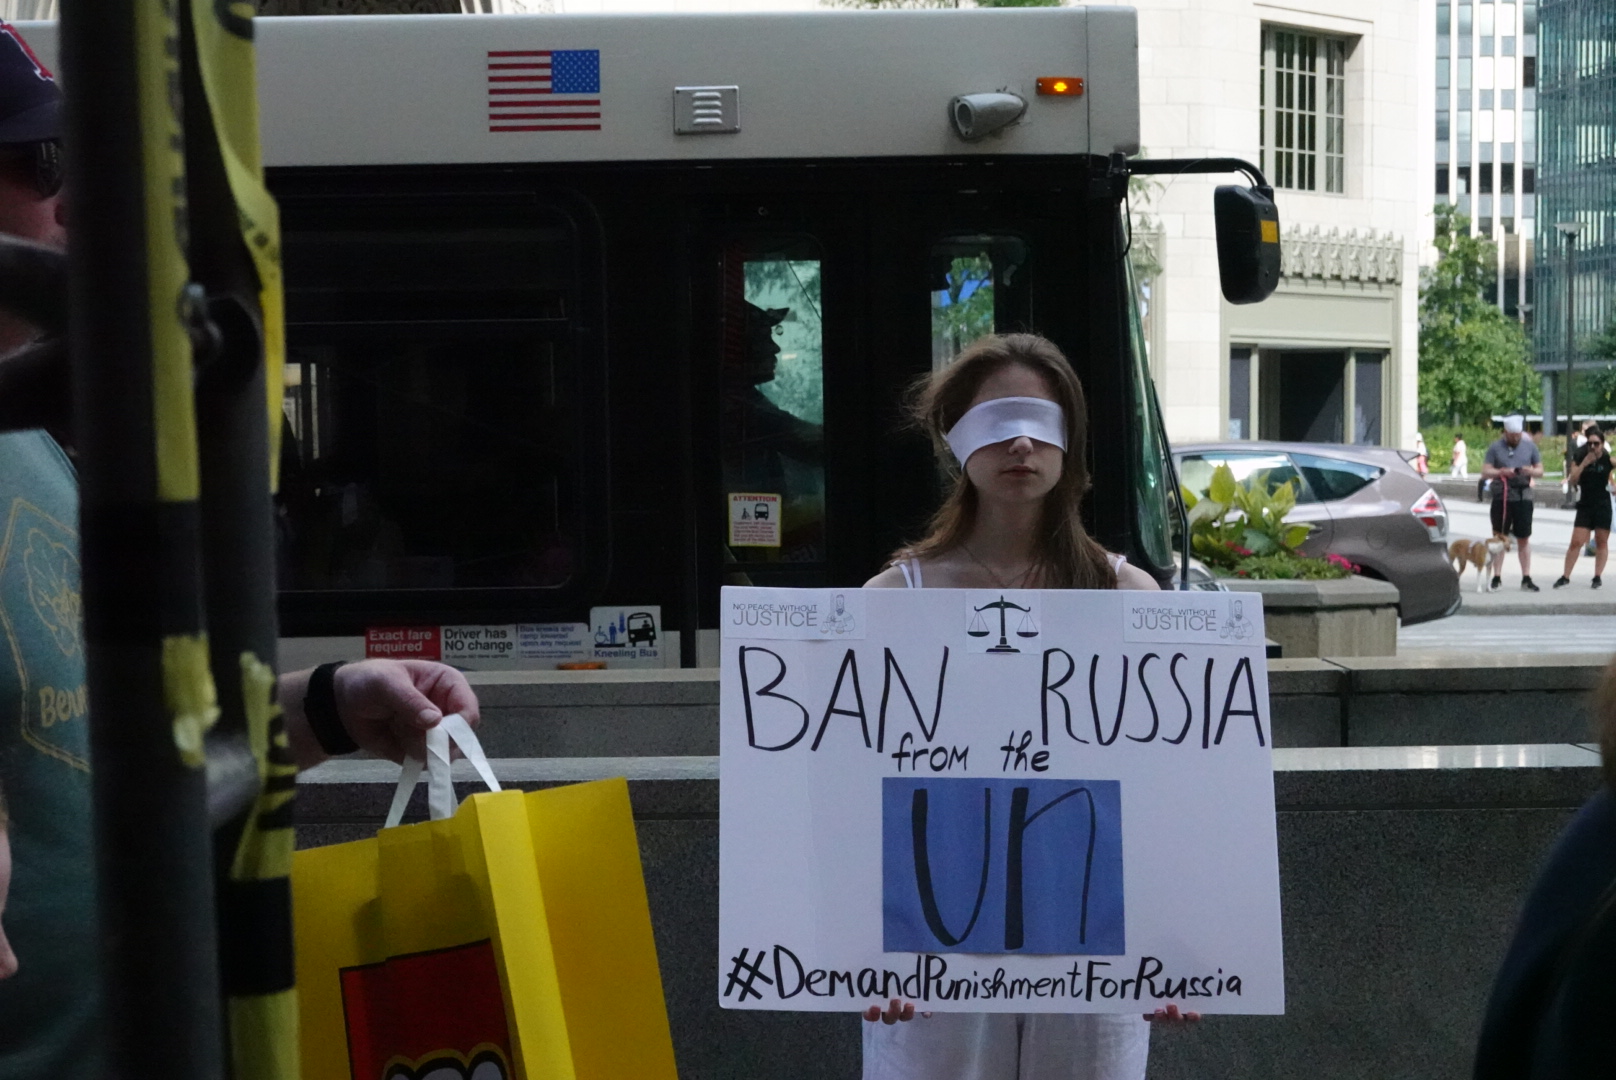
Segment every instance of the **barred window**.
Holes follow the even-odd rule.
[[[1345,192],[1345,40],[1278,28],[1264,28],[1260,96],[1261,166],[1276,187],[1335,193]]]

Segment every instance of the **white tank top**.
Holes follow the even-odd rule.
[[[922,574],[920,562],[917,558],[911,557],[899,560],[895,565],[899,568],[904,579],[906,588],[918,589],[923,587]],[[1126,561],[1125,556],[1119,554],[1107,553],[1107,558],[1114,573],[1120,572],[1120,568]]]

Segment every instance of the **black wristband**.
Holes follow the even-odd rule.
[[[340,718],[335,700],[334,681],[335,672],[344,662],[334,662],[317,666],[310,675],[303,704],[305,716],[311,731],[326,754],[332,756],[345,755],[360,748],[348,733]]]

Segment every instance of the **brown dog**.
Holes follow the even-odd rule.
[[[1501,534],[1496,534],[1487,540],[1456,539],[1448,547],[1448,557],[1461,577],[1467,564],[1474,566],[1478,573],[1477,592],[1485,592],[1488,580],[1487,566],[1494,559],[1513,549],[1515,545],[1514,538]]]

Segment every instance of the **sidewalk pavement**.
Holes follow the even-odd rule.
[[[1461,610],[1455,614],[1490,616],[1529,615],[1563,615],[1578,614],[1608,616],[1616,615],[1616,584],[1609,584],[1602,590],[1589,589],[1586,578],[1591,577],[1591,567],[1581,570],[1588,559],[1579,560],[1578,568],[1583,573],[1574,573],[1572,586],[1553,591],[1549,584],[1559,576],[1558,557],[1552,573],[1537,574],[1537,558],[1534,552],[1534,579],[1544,591],[1535,594],[1519,590],[1519,568],[1507,567],[1500,591],[1477,594],[1474,590],[1474,578],[1468,572],[1463,581]]]
[[[1475,570],[1467,565],[1460,577],[1462,615],[1616,615],[1616,557],[1606,566],[1606,587],[1595,591],[1590,586],[1595,560],[1585,554],[1576,561],[1570,586],[1555,591],[1551,586],[1561,573],[1575,513],[1561,508],[1561,495],[1557,483],[1534,490],[1534,532],[1532,548],[1532,577],[1542,592],[1523,592],[1520,588],[1520,569],[1515,552],[1506,554],[1498,592],[1477,593]],[[1449,481],[1438,486],[1450,517],[1450,539],[1462,537],[1480,540],[1490,534],[1489,503],[1476,503],[1474,478],[1464,487],[1460,481]]]

